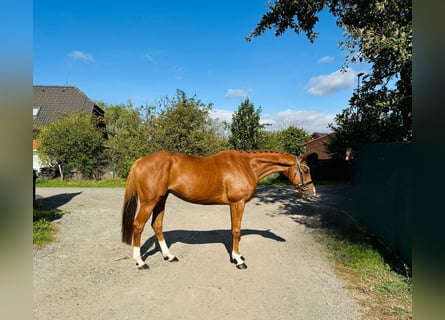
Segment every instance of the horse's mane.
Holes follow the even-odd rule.
[[[290,154],[288,153],[283,151],[277,150],[265,150],[262,149],[258,150],[233,150],[240,153],[247,153],[252,154],[265,153],[274,154],[272,153],[281,154]]]
[[[271,150],[263,149],[259,149],[257,150],[225,150],[228,151],[233,151],[242,154],[275,154],[289,156],[298,156],[291,153],[279,150]],[[298,155],[299,158],[303,160],[307,158],[308,154],[306,153],[304,154],[302,154]]]

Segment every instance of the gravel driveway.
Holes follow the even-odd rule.
[[[156,244],[151,227],[147,224],[142,239],[150,270],[138,270],[131,256],[132,248],[120,242],[120,228],[121,210],[124,188],[37,188],[37,196],[40,206],[70,211],[55,223],[59,226],[56,241],[33,251],[33,319],[40,319],[225,319],[276,319],[353,320],[362,319],[358,300],[342,284],[306,225],[298,222],[304,208],[311,208],[312,203],[306,203],[288,187],[260,187],[255,198],[246,207],[242,223],[241,252],[245,257],[249,269],[239,270],[229,261],[231,248],[230,217],[228,206],[204,206],[187,203],[171,195],[167,202],[164,224],[165,237],[171,252],[179,258],[179,263],[164,262]],[[316,189],[322,195],[329,192],[328,187],[321,186]]]

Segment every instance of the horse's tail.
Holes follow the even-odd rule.
[[[138,196],[137,192],[135,175],[133,166],[130,171],[127,179],[126,188],[124,199],[122,215],[122,225],[121,229],[122,235],[122,242],[130,245],[132,244],[133,230],[133,224],[135,216],[137,211],[138,203]]]

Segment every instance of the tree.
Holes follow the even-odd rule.
[[[348,50],[344,67],[357,61],[370,63],[372,67],[372,73],[363,77],[362,86],[353,95],[350,100],[350,107],[346,109],[336,118],[337,126],[332,126],[338,139],[341,135],[355,143],[375,141],[409,141],[412,137],[412,2],[408,0],[379,0],[363,1],[341,0],[281,0],[269,5],[270,11],[265,14],[252,33],[246,39],[250,41],[254,37],[261,35],[267,29],[274,28],[277,36],[281,35],[288,29],[292,29],[297,35],[304,31],[310,42],[314,42],[317,36],[314,28],[319,19],[317,15],[326,7],[337,19],[337,25],[344,29],[347,41],[339,43],[341,47]]]
[[[240,150],[250,150],[259,149],[263,146],[264,138],[263,130],[267,124],[260,124],[261,106],[256,111],[253,104],[247,97],[241,104],[236,112],[232,116],[232,120],[231,124],[226,124],[230,130],[229,143],[233,149]]]
[[[274,130],[272,131],[264,131],[264,140],[262,144],[261,149],[270,150],[277,150],[284,151],[283,143],[282,138],[282,130]]]
[[[282,131],[282,135],[283,151],[296,155],[301,154],[305,152],[304,147],[301,147],[303,143],[310,139],[310,135],[303,129],[291,126],[286,129]]]
[[[310,139],[310,136],[304,129],[293,126],[289,126],[288,128],[282,130],[270,132],[264,131],[265,141],[262,148],[269,149],[278,150],[297,155],[305,152],[304,147],[301,147],[303,143]]]
[[[126,105],[115,105],[105,106],[105,121],[107,129],[108,138],[107,145],[107,153],[111,161],[112,169],[121,177],[126,177],[131,167],[135,160],[149,153],[150,149],[147,137],[144,130],[144,124],[138,110],[132,108],[131,101]]]
[[[66,115],[59,119],[51,122],[40,130],[38,137],[40,143],[38,151],[40,157],[47,162],[61,165],[65,176],[70,176],[73,170],[79,170],[84,177],[89,178],[98,178],[100,175],[105,165],[104,140],[104,135],[102,130],[98,126],[98,119],[83,111],[79,111],[69,116]]]
[[[154,144],[158,149],[162,149],[196,155],[206,155],[220,151],[222,144],[216,133],[216,127],[209,115],[212,105],[203,103],[202,101],[194,97],[188,98],[183,90],[177,90],[176,98],[171,99],[167,97],[160,101],[159,104],[161,111],[155,117],[149,116],[151,127],[149,128],[150,142]]]

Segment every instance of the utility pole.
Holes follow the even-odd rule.
[[[359,96],[360,96],[359,92],[360,86],[360,76],[361,78],[364,74],[364,72],[361,72],[357,74],[357,80],[358,78],[357,83],[357,91]]]

